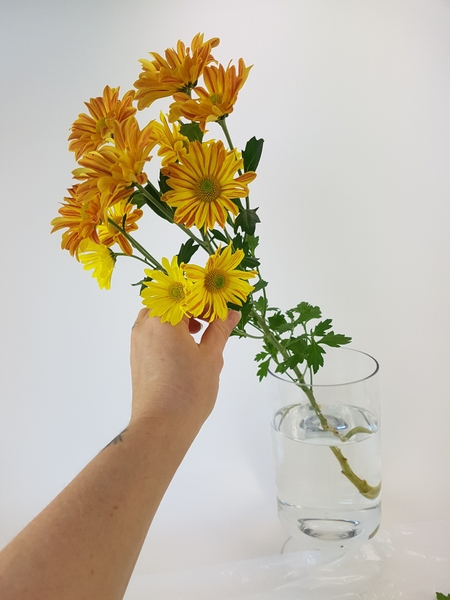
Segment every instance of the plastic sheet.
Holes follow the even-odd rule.
[[[371,541],[356,551],[350,551],[332,559],[323,552],[301,552],[244,561],[200,569],[138,576],[132,578],[125,600],[249,600],[397,600],[435,600],[435,592],[450,593],[450,520],[437,521],[385,528]]]

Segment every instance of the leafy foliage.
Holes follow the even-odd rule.
[[[167,183],[167,181],[168,177],[163,174],[161,170],[160,172],[159,179],[160,194],[159,198],[161,197],[160,196],[171,190],[170,186]]]
[[[450,600],[450,594],[446,595],[445,595],[441,593],[437,592],[436,595],[436,600]]]
[[[244,172],[252,171],[256,171],[258,165],[261,157],[264,141],[263,139],[256,139],[256,137],[253,137],[247,142],[245,150],[242,151],[242,155],[244,164]]]
[[[130,198],[130,202],[140,208],[141,208],[145,205],[149,206],[158,216],[172,223],[173,219],[174,209],[161,200],[161,194],[170,189],[167,185],[165,176],[161,172],[160,179],[160,188],[164,191],[159,192],[150,182],[144,188],[147,194],[145,194],[139,191],[135,192]]]
[[[204,134],[197,122],[192,122],[188,123],[183,123],[180,128],[180,133],[188,138],[190,142],[197,141],[202,142]]]
[[[302,376],[308,371],[315,374],[324,363],[325,346],[338,347],[349,343],[352,338],[332,332],[332,319],[325,319],[314,325],[306,326],[310,322],[321,318],[321,309],[306,302],[302,302],[284,313],[278,309],[267,309],[267,304],[259,308],[275,313],[267,317],[267,323],[277,344],[265,335],[263,345],[264,350],[254,358],[259,363],[258,374],[260,380],[268,374],[271,361],[275,362],[275,372],[282,373],[293,371],[294,378],[298,380],[298,374],[294,372],[301,367]],[[296,332],[299,327],[302,333]],[[260,297],[260,303],[264,304]]]
[[[183,263],[189,263],[192,257],[199,248],[199,244],[196,244],[192,238],[189,238],[186,242],[181,245],[178,255],[177,261],[179,266]]]
[[[226,244],[228,244],[228,240],[224,233],[217,229],[213,229],[209,232],[213,235],[214,239],[215,239]]]
[[[235,221],[235,232],[239,226],[242,231],[252,236],[254,235],[255,231],[256,224],[260,222],[258,215],[256,214],[257,208],[253,209],[244,209],[240,212]]]

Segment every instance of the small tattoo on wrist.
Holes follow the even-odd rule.
[[[128,428],[126,428],[114,438],[106,445],[104,449],[112,445],[118,444],[116,443],[121,442],[123,441],[122,435],[126,432]]]

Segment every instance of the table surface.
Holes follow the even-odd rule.
[[[435,600],[436,592],[450,594],[450,519],[392,526],[381,529],[375,539],[358,549],[333,558],[316,551],[291,553],[187,570],[161,573],[137,574],[132,577],[125,600],[149,600],[154,597],[160,600],[268,600],[317,600],[326,598],[330,600],[391,600],[399,598],[411,600]]]

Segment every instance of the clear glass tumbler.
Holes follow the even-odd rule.
[[[378,387],[379,365],[374,358],[362,352],[345,348],[330,348],[326,353],[323,367],[314,375],[312,383],[301,385],[287,378],[272,374],[268,377],[269,399],[279,519],[292,538],[305,542],[300,546],[305,549],[342,548],[361,545],[376,534],[380,524],[381,510],[380,412]]]

